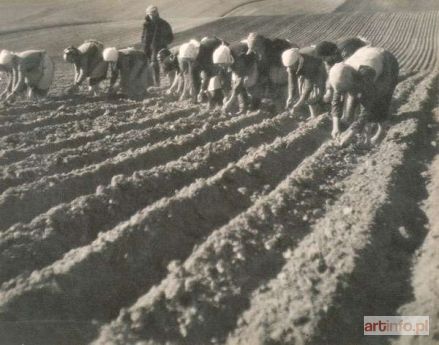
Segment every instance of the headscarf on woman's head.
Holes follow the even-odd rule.
[[[12,62],[13,58],[13,54],[11,51],[7,50],[2,50],[0,53],[0,65],[2,65],[6,66],[10,64]]]
[[[104,61],[109,62],[117,62],[119,54],[118,50],[114,47],[110,47],[103,50],[103,57]]]
[[[159,16],[158,7],[154,5],[150,5],[146,8],[145,12],[146,16],[148,16],[152,18],[157,17]]]

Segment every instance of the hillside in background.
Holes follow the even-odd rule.
[[[150,3],[138,0],[81,0],[77,1],[69,0],[24,0],[17,2],[12,2],[8,0],[0,0],[0,25],[1,49],[19,50],[37,48],[43,48],[47,50],[53,55],[58,55],[61,50],[71,44],[80,44],[84,39],[93,38],[101,40],[107,44],[121,47],[135,44],[139,42],[144,14],[144,9]],[[187,1],[177,0],[158,0],[153,2],[159,7],[160,14],[170,22],[175,32],[180,32],[215,20],[223,16],[250,15],[258,15],[295,14],[332,12],[343,0],[312,0],[304,2],[300,0],[276,0],[258,1],[236,0],[212,0],[208,1],[198,0]],[[57,39],[46,39],[56,37]]]
[[[212,18],[216,18],[228,15],[265,15],[330,12],[343,3],[343,0],[309,0],[305,2],[301,0],[267,0],[263,1],[233,0],[194,0],[190,1],[178,0],[158,0],[149,2],[138,0],[81,0],[77,1],[71,0],[26,0],[15,2],[4,0],[0,0],[0,32],[36,27],[43,27],[78,23],[115,22],[140,21],[144,16],[144,11],[149,3],[153,3],[159,7],[161,15],[169,20],[172,24],[176,25],[185,20],[189,26]]]
[[[186,1],[182,0],[157,0],[151,2],[158,6],[162,16],[168,19],[179,31],[219,17],[230,16],[316,14],[337,11],[381,11],[420,10],[439,10],[439,0],[422,0],[418,1],[404,0],[306,0],[197,0]],[[8,0],[0,0],[0,34],[15,31],[71,25],[99,23],[119,23],[123,26],[129,23],[137,23],[144,18],[144,10],[150,2],[137,0],[23,0],[15,2]]]

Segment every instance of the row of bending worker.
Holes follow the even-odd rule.
[[[104,49],[104,45],[96,40],[87,40],[78,47],[70,46],[63,51],[63,60],[74,65],[75,74],[73,84],[67,91],[71,93],[77,92],[84,81],[88,79],[90,92],[96,96],[99,92],[99,84],[107,78],[108,68],[111,72],[109,94],[115,93],[115,83],[119,78],[119,88],[124,95],[133,98],[140,98],[145,96],[147,86],[152,84],[160,86],[160,68],[157,59],[157,51],[167,47],[173,40],[172,26],[160,17],[156,6],[149,6],[146,10],[146,15],[141,37],[142,51],[132,48],[122,49],[110,48]],[[30,98],[46,96],[53,81],[54,73],[54,63],[44,50],[32,50],[19,53],[14,53],[4,49],[0,54],[0,71],[5,72],[8,77],[7,86],[0,96],[0,100],[10,103],[14,101],[17,95],[26,95]]]
[[[111,48],[104,49],[102,42],[90,40],[77,47],[70,46],[64,50],[63,57],[65,61],[74,65],[75,75],[73,85],[66,90],[70,94],[77,92],[84,81],[88,80],[90,93],[98,96],[100,83],[107,79],[108,70],[111,71],[110,83],[108,91],[109,95],[114,94],[116,90],[115,85],[118,80],[118,86],[122,94],[130,98],[144,98],[148,86],[152,84],[152,67],[143,51],[132,48],[121,49]],[[7,104],[12,102],[20,95],[26,96],[30,99],[35,99],[46,96],[53,81],[54,71],[54,63],[45,51],[27,51],[20,53],[14,53],[3,49],[0,54],[0,71],[6,72],[9,80],[6,88],[1,95],[1,100]]]

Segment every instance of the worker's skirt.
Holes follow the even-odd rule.
[[[148,81],[150,76],[151,70],[148,63],[144,61],[137,60],[132,66],[126,66],[120,70],[120,85],[123,93],[127,96],[131,98],[143,98],[146,94],[146,90],[148,85]]]
[[[37,68],[27,74],[25,79],[26,85],[29,89],[36,91],[40,96],[46,95],[52,83],[54,75],[55,70],[53,61],[47,53],[43,53],[40,64]]]
[[[106,79],[108,67],[108,63],[104,61],[99,61],[93,69],[89,77],[89,82],[90,86],[96,85],[97,84]]]
[[[306,102],[311,105],[321,103],[326,90],[326,75],[327,77],[325,66],[322,64],[320,68],[320,72],[315,77],[313,80],[307,79],[302,76],[299,76],[298,81],[298,85],[299,95],[302,95],[308,85],[306,83],[310,83],[312,87],[312,90]]]

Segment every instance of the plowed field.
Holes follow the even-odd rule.
[[[232,116],[177,100],[156,89],[145,101],[111,100],[104,97],[66,96],[62,92],[70,81],[71,71],[60,63],[52,97],[42,103],[21,102],[0,111],[0,344],[10,345],[207,344],[247,345],[322,344],[439,344],[438,300],[438,188],[439,12],[352,13],[270,17],[228,17],[179,34],[177,40],[214,34],[229,40],[239,40],[252,30],[274,37],[284,37],[303,46],[321,40],[360,35],[396,54],[402,66],[401,80],[394,95],[391,123],[384,142],[370,151],[356,147],[338,148],[330,139],[330,118],[325,114],[310,121],[306,115],[272,114],[264,111]],[[363,315],[401,315],[431,315],[431,336],[422,338],[363,337]],[[3,37],[11,44],[19,45],[12,34]],[[36,32],[23,40],[35,39]]]

